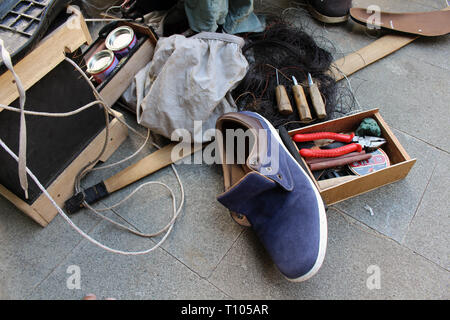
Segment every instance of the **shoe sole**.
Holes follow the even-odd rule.
[[[319,245],[319,252],[315,263],[313,267],[305,274],[300,277],[296,278],[289,278],[284,276],[288,281],[295,282],[300,282],[305,281],[309,279],[316,274],[321,267],[323,263],[325,257],[327,242],[327,218],[325,208],[323,201],[318,201],[319,213],[320,236]],[[287,149],[279,136],[278,131],[274,128],[272,124],[262,117],[259,119],[264,121],[270,129],[273,135],[284,149],[285,151],[304,173],[311,185],[316,195],[316,199],[322,199],[320,194],[315,185],[309,176],[305,173],[303,169]]]
[[[335,24],[345,22],[348,20],[349,16],[349,15],[342,16],[338,17],[333,17],[324,15],[319,12],[313,7],[310,5],[308,5],[308,8],[312,16],[316,19],[322,22],[327,23]]]

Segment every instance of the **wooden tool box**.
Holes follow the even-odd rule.
[[[372,118],[376,120],[381,129],[382,137],[386,139],[387,143],[381,147],[389,157],[391,166],[363,176],[358,176],[354,179],[328,188],[321,188],[317,180],[313,179],[325,203],[329,205],[348,199],[402,179],[406,177],[416,160],[411,158],[407,153],[381,116],[378,109],[371,110],[309,126],[294,130],[288,132],[290,136],[300,133],[331,132],[339,133],[348,132],[354,132],[364,118]],[[311,177],[312,173],[302,157],[303,163],[307,168]],[[294,141],[295,146],[297,151],[300,151]]]
[[[63,206],[65,201],[73,195],[75,177],[80,170],[97,157],[103,146],[105,138],[105,117],[103,109],[99,107],[92,107],[74,116],[62,118],[55,118],[27,116],[27,165],[36,175],[58,205]],[[90,45],[87,55],[101,43],[102,38],[93,43],[85,22],[80,12],[72,7],[73,15],[69,16],[65,22],[45,37],[35,49],[15,65],[15,70],[27,91],[26,110],[53,112],[68,112],[95,100],[91,88],[75,69],[68,62],[64,61],[66,54],[75,58],[81,52],[79,48],[84,44]],[[0,193],[17,207],[42,226],[46,226],[58,213],[46,197],[29,177],[29,198],[25,199],[23,191],[18,183],[17,164],[4,150],[0,150]],[[156,38],[149,30],[133,24],[133,29],[137,30],[140,40],[127,59],[111,74],[109,78],[96,88],[110,107],[128,86],[136,73],[152,59]],[[19,114],[0,109],[0,136],[17,155],[18,150]],[[109,131],[109,141],[106,151],[100,161],[106,161],[127,137],[128,129],[111,116]],[[7,105],[18,106],[18,93],[11,73],[8,71],[0,76],[0,103]],[[82,58],[79,65],[84,67]],[[116,116],[122,117],[117,111]]]
[[[97,52],[106,49],[105,42],[108,33],[117,27],[124,25],[131,27],[137,36],[137,43],[128,55],[125,61],[120,63],[105,81],[100,84],[96,87],[106,102],[110,105],[117,101],[124,91],[128,88],[137,72],[147,65],[152,59],[157,40],[156,36],[150,28],[140,24],[132,22],[120,21],[121,22],[111,23],[101,30],[99,35],[95,42],[91,44],[84,54],[82,65],[84,69],[89,59]],[[135,110],[130,110],[134,112]]]

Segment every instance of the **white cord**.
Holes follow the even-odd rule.
[[[181,195],[180,205],[177,209],[175,194],[169,186],[161,182],[152,181],[143,184],[138,187],[122,200],[108,208],[102,209],[95,209],[84,202],[85,206],[102,218],[112,223],[137,235],[144,237],[153,237],[158,236],[166,232],[161,240],[148,250],[140,251],[124,251],[111,248],[99,242],[88,235],[76,225],[72,221],[57,204],[30,169],[25,165],[24,170],[32,179],[49,200],[66,222],[85,239],[103,249],[110,252],[125,255],[140,255],[149,253],[159,247],[165,241],[172,230],[175,222],[179,215],[184,204],[184,188],[175,166],[171,164],[173,170],[180,187]],[[151,184],[163,186],[170,192],[172,198],[173,212],[172,218],[166,226],[156,233],[150,234],[144,234],[137,230],[129,228],[99,213],[99,211],[105,211],[117,207],[132,197],[138,191],[143,187]],[[94,94],[98,100],[90,103],[73,111],[64,113],[54,113],[27,111],[23,109],[26,95],[26,93],[21,84],[20,79],[14,71],[13,63],[4,63],[14,75],[19,93],[21,104],[20,109],[0,104],[0,107],[13,112],[20,112],[23,118],[25,114],[37,116],[58,117],[65,117],[73,115],[93,106],[99,104],[105,108],[105,111],[112,115],[131,130],[141,136],[143,136],[121,119],[116,116],[102,98],[87,76],[75,62],[68,58],[64,59],[72,64],[83,76],[90,86]],[[103,169],[111,167],[124,162],[134,157],[143,149],[150,137],[150,130],[148,130],[144,144],[132,155],[113,164],[97,168],[96,169]],[[19,157],[0,139],[0,144],[19,164]],[[3,57],[9,57],[9,53],[4,46],[3,42],[0,38],[0,47]],[[78,180],[88,172],[89,163],[79,174]],[[107,139],[105,139],[105,144],[97,159],[101,157],[106,147]],[[160,148],[156,143],[151,142],[156,148]],[[8,59],[3,58],[4,61]]]
[[[25,169],[26,167],[26,152],[27,148],[26,141],[26,126],[25,115],[24,111],[26,98],[25,90],[20,79],[14,70],[10,55],[4,44],[3,40],[0,38],[0,46],[2,59],[5,65],[11,72],[13,76],[16,87],[19,93],[20,116],[19,133],[19,152],[18,171],[19,181],[22,188],[24,190],[25,198],[28,199],[28,182]]]

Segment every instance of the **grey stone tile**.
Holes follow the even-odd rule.
[[[412,221],[403,243],[408,247],[438,264],[448,270],[450,269],[450,250],[449,246],[450,240],[448,232],[450,229],[450,188],[449,184],[450,178],[450,156],[442,152],[438,158],[438,163],[416,214]]]
[[[376,230],[399,242],[402,240],[407,231],[408,226],[416,211],[432,173],[432,171],[437,162],[436,158],[439,152],[434,148],[410,136],[395,130],[394,133],[411,158],[418,159],[406,178],[402,180],[339,203],[334,206],[344,211],[356,219]],[[374,215],[372,216],[364,207],[367,205],[373,209]]]
[[[88,293],[95,293],[99,299],[111,297],[118,299],[223,299],[228,297],[206,280],[202,279],[184,265],[163,250],[159,248],[146,255],[134,256],[126,256],[108,252],[84,240],[82,245],[75,250],[53,271],[51,275],[32,292],[29,298],[34,299],[80,299]],[[144,250],[154,245],[153,241],[134,236],[125,231],[121,231],[103,221],[90,235],[97,240],[115,249],[131,251]],[[78,266],[80,271],[80,289],[69,289],[66,284],[68,278],[72,275],[67,272],[69,266]]]
[[[178,168],[186,193],[186,201],[183,214],[175,226],[172,238],[163,245],[164,248],[203,277],[208,277],[212,271],[232,245],[243,229],[232,220],[228,211],[216,200],[216,196],[223,191],[223,182],[221,168],[217,166],[199,165],[182,165]],[[195,188],[189,187],[196,184]]]
[[[317,274],[306,282],[298,283],[288,282],[276,269],[254,235],[250,230],[242,235],[223,260],[209,280],[235,299],[427,299],[431,298],[442,299],[449,299],[449,289],[448,272],[409,250],[363,226],[351,218],[329,209],[328,213],[329,235],[327,253],[324,264]],[[367,286],[367,282],[372,273],[368,273],[369,266],[378,266],[381,273],[380,282],[381,288],[369,290]]]
[[[22,299],[52,271],[82,240],[81,236],[77,233],[59,216],[55,217],[51,223],[45,228],[41,227],[17,209],[4,198],[0,198],[0,222],[1,230],[0,253],[0,299]],[[89,231],[99,223],[98,219],[83,211],[71,217],[75,224],[85,231]]]
[[[380,0],[375,1],[371,0],[353,0],[353,7],[367,8],[368,6],[376,4],[380,7],[382,11],[391,12],[411,12],[430,11],[436,8],[443,8],[445,1],[433,0],[402,0],[398,1]]]
[[[221,169],[217,166],[186,164],[180,164],[176,166],[185,191],[185,203],[179,217],[175,223],[172,233],[162,247],[198,273],[203,277],[207,277],[231,246],[241,231],[241,227],[232,221],[227,210],[216,201],[216,196],[223,191],[223,186]],[[125,218],[142,232],[153,233],[164,227],[170,220],[173,209],[169,192],[160,186],[150,185],[141,190],[125,203],[119,207],[113,209],[116,213]],[[117,202],[128,194],[139,185],[152,181],[159,181],[168,185],[175,192],[178,207],[181,200],[181,195],[178,183],[171,168],[169,167],[157,172],[126,188],[115,193],[103,201],[107,206]]]

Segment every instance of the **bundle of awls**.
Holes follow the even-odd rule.
[[[308,72],[318,86],[326,107],[328,117],[333,113],[336,100],[336,82],[327,72],[333,60],[332,54],[318,45],[313,37],[298,28],[291,26],[283,21],[269,23],[265,31],[261,33],[255,33],[249,34],[245,37],[246,43],[243,48],[243,52],[249,62],[250,67],[246,76],[232,93],[237,105],[240,110],[249,110],[258,112],[269,120],[277,127],[288,122],[300,120],[298,112],[294,112],[288,115],[283,115],[278,112],[275,93],[277,85],[285,85],[289,98],[292,103],[294,99],[291,88],[294,84],[293,77],[304,87],[308,87]],[[312,113],[313,123],[318,121],[316,115]],[[278,83],[276,74],[278,69]],[[297,123],[295,127],[302,126]]]

